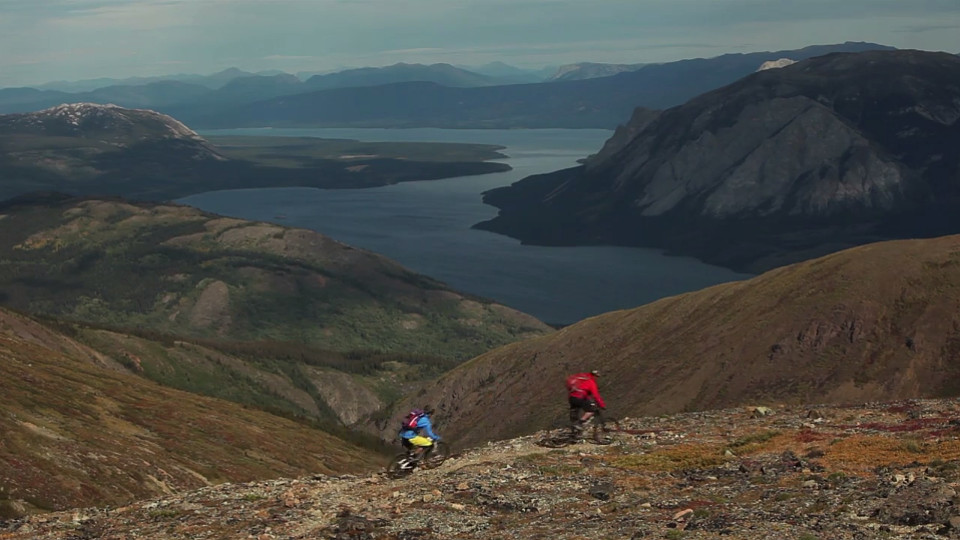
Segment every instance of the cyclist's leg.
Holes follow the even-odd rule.
[[[584,413],[580,419],[581,421],[581,425],[587,423],[599,410],[599,409],[595,401],[591,399],[585,399],[583,406]]]
[[[419,459],[433,447],[433,439],[419,435],[408,440],[410,443],[415,448],[414,455]]]
[[[573,425],[579,421],[580,417],[580,410],[581,400],[572,396],[568,397],[569,407],[569,416],[570,424]]]
[[[584,409],[584,399],[571,396],[569,399],[570,409],[569,415],[570,417],[571,436],[577,437],[583,430],[581,416]]]

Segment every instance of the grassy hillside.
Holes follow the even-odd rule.
[[[121,364],[25,316],[0,309],[0,437],[0,499],[21,502],[0,504],[0,520],[24,512],[109,504],[116,505],[211,484],[315,473],[339,473],[367,470],[380,459],[375,454],[305,425],[221,400],[202,397],[164,387],[126,373]]]
[[[399,396],[408,386],[436,375],[462,361],[509,342],[551,331],[533,317],[482,299],[465,296],[378,255],[343,245],[315,232],[216,216],[183,206],[127,203],[119,200],[75,200],[52,197],[44,201],[12,203],[0,209],[0,290],[3,304],[32,313],[85,324],[62,326],[78,339],[122,363],[135,372],[174,387],[319,420],[350,423]]]
[[[359,436],[344,428],[376,411],[426,380],[454,367],[458,363],[451,359],[419,357],[412,355],[366,352],[341,353],[284,342],[231,342],[219,340],[185,339],[174,336],[131,330],[120,330],[59,321],[49,321],[54,327],[120,365],[127,371],[173,388],[228,400],[308,423],[352,440]],[[359,441],[368,442],[360,435]]]
[[[597,368],[605,372],[599,384],[613,415],[648,415],[723,407],[760,401],[773,403],[859,402],[873,400],[960,395],[960,235],[926,240],[896,241],[868,245],[771,271],[748,281],[727,284],[588,319],[550,335],[503,347],[464,364],[427,387],[415,400],[439,404],[439,421],[448,427],[445,434],[465,443],[507,437],[542,429],[566,417],[564,376],[571,371]],[[387,431],[394,429],[391,421],[384,424]]]
[[[0,253],[3,257],[0,280],[7,304],[30,312],[120,327],[143,328],[180,335],[239,341],[271,340],[300,343],[337,351],[377,351],[465,359],[498,345],[547,331],[547,326],[526,315],[485,300],[465,297],[439,282],[414,273],[381,256],[341,244],[315,232],[221,217],[178,205],[133,204],[117,200],[68,200],[0,209]]]

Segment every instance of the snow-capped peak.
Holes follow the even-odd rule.
[[[114,128],[150,122],[165,131],[160,137],[178,137],[200,139],[198,134],[179,121],[167,115],[155,111],[144,109],[130,109],[111,104],[79,103],[71,103],[59,105],[33,113],[23,115],[29,124],[38,124],[47,120],[57,120],[77,129],[89,126]]]
[[[78,126],[84,121],[93,117],[102,117],[114,114],[122,108],[112,104],[76,103],[63,104],[39,111],[34,115],[40,118],[47,119],[58,119],[74,126]]]

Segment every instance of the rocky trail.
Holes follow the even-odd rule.
[[[536,445],[543,433],[462,451],[435,470],[418,471],[406,479],[393,480],[378,472],[365,476],[318,476],[240,484],[223,484],[118,508],[80,510],[38,515],[0,523],[0,539],[278,539],[395,540],[463,538],[542,539],[736,538],[741,539],[783,539],[960,538],[960,403],[956,400],[923,400],[849,406],[755,407],[621,420],[612,445],[602,446],[585,442],[554,450]]]

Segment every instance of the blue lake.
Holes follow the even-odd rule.
[[[368,249],[387,256],[416,271],[436,278],[459,290],[492,299],[552,323],[571,323],[606,311],[635,307],[660,298],[749,277],[690,258],[665,256],[658,250],[606,246],[586,247],[548,247],[523,245],[511,238],[470,228],[473,224],[496,216],[496,209],[481,202],[482,191],[510,184],[527,176],[574,166],[577,160],[597,151],[612,132],[605,130],[533,130],[345,129],[246,129],[207,131],[201,135],[238,135],[309,136],[377,141],[427,141],[501,144],[513,171],[488,175],[406,183],[373,189],[327,190],[308,188],[276,188],[218,191],[189,196],[179,202],[223,215],[312,229],[353,246]]]

